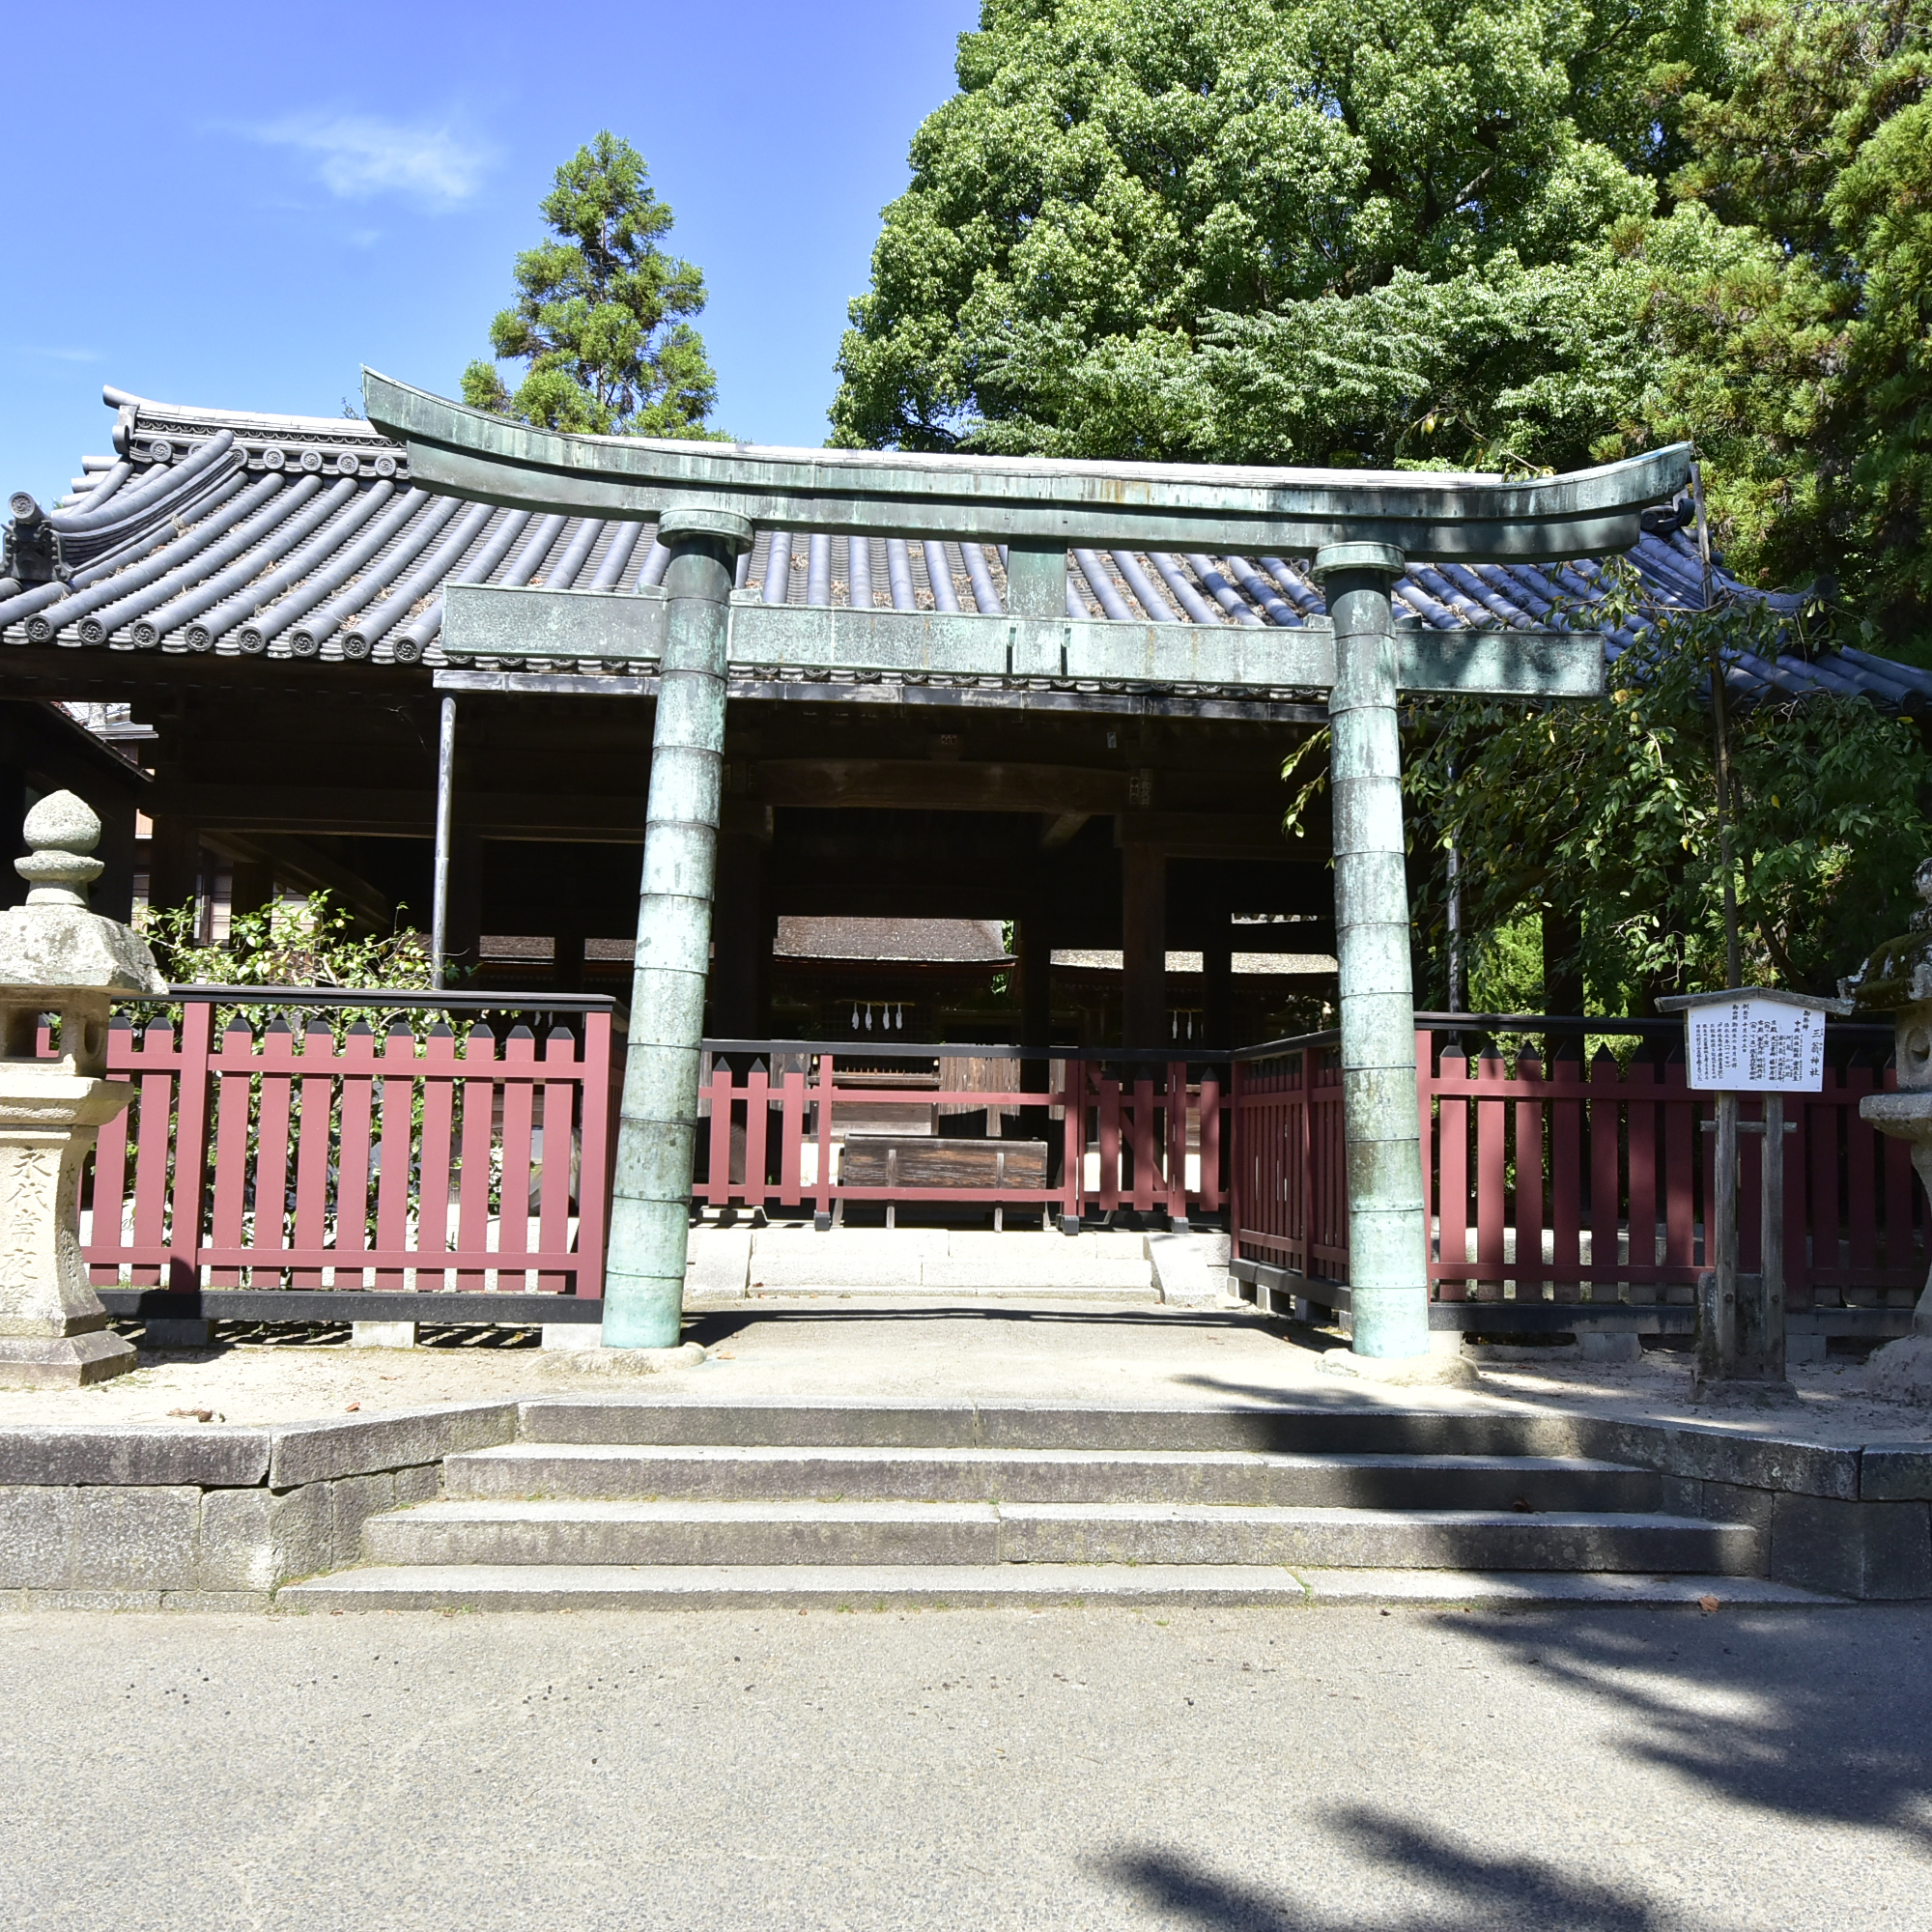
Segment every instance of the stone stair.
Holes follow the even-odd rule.
[[[368,1520],[361,1566],[286,1587],[278,1600],[291,1607],[327,1608],[961,1605],[1017,1603],[1301,1603],[1312,1599],[1478,1601],[1816,1601],[1758,1578],[1763,1556],[1754,1527],[1665,1513],[1659,1475],[1634,1466],[1538,1452],[1534,1419],[1470,1413],[1329,1409],[713,1404],[574,1397],[524,1404],[519,1440],[447,1458],[440,1498]]]
[[[700,1224],[690,1231],[686,1306],[698,1309],[757,1296],[772,1298],[852,1296],[962,1300],[1014,1297],[1086,1303],[1232,1307],[1239,1305],[1228,1269],[1229,1236],[1214,1231],[1147,1233],[1090,1229],[1070,1237],[1060,1233],[1013,1230],[1001,1234],[942,1228],[839,1229],[818,1232],[809,1222],[756,1227],[742,1221],[729,1226]]]

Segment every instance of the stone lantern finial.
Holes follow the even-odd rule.
[[[91,856],[102,833],[100,820],[85,801],[71,791],[60,790],[41,799],[24,817],[23,832],[31,852],[14,861],[15,869],[30,886],[27,904],[88,906],[88,887],[104,871],[103,862]]]

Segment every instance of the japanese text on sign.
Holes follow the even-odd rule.
[[[1825,1014],[1819,1010],[1762,1000],[1740,1001],[1691,1009],[1686,1012],[1689,1083],[1692,1089],[1739,1092],[1821,1091],[1824,1061]]]

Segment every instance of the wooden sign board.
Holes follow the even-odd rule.
[[[1818,1008],[1770,997],[1742,995],[1733,1000],[1691,1008],[1685,1012],[1689,1086],[1692,1089],[1739,1093],[1819,1092],[1823,1081],[1826,1012]]]

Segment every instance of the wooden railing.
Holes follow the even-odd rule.
[[[553,996],[348,994],[331,990],[175,988],[181,1021],[115,1022],[109,1033],[108,1075],[135,1086],[134,1103],[100,1131],[84,1189],[85,1255],[98,1287],[295,1291],[309,1304],[325,1290],[348,1311],[383,1290],[601,1297],[613,1102],[611,1002]],[[217,1011],[248,1004],[216,1034]],[[383,1032],[350,1013],[374,1009]],[[524,1016],[554,1020],[538,1037]]]
[[[1677,1022],[1513,1020],[1489,1023],[1432,1015],[1417,1029],[1418,1100],[1432,1285],[1438,1300],[1690,1303],[1706,1256],[1703,1220],[1712,1183],[1711,1096],[1687,1088]],[[1889,1028],[1833,1028],[1823,1093],[1786,1097],[1784,1201],[1787,1307],[1908,1306],[1926,1278],[1926,1225],[1905,1145],[1879,1135],[1858,1117],[1861,1096],[1893,1087]],[[1236,1256],[1318,1281],[1348,1283],[1348,1229],[1337,1037],[1327,1033],[1236,1055],[1233,1067],[1233,1228]],[[1741,1267],[1756,1267],[1762,1132],[1742,1134]],[[1581,1058],[1588,1037],[1637,1038],[1624,1064],[1605,1042]],[[1762,1114],[1747,1100],[1740,1111],[1747,1127]]]
[[[821,1222],[839,1217],[845,1204],[942,1204],[962,1208],[1029,1208],[1075,1222],[1089,1213],[1163,1212],[1179,1223],[1224,1208],[1225,1070],[1221,1062],[1063,1050],[1035,1061],[1037,1085],[1023,1086],[1018,1047],[944,1044],[850,1047],[810,1041],[708,1041],[695,1198],[701,1206],[811,1209]],[[853,1184],[841,1179],[840,1152],[853,1129],[970,1138],[992,1153],[1005,1139],[1046,1144],[1046,1184],[1032,1186],[988,1178],[982,1184]]]

